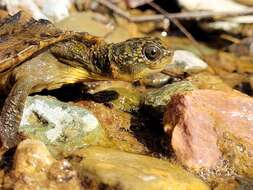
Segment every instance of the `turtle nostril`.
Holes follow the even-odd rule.
[[[165,50],[164,53],[165,51],[165,56],[171,56],[175,53],[174,52],[173,50]]]

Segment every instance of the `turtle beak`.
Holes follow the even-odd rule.
[[[161,71],[161,73],[166,75],[173,76],[178,76],[182,74],[182,73],[179,72],[175,70],[173,70],[170,68],[165,68],[165,69]]]
[[[174,56],[175,52],[174,50],[170,50],[166,49],[165,51],[164,49],[164,56],[169,56],[171,57],[171,61],[165,65],[165,67],[161,72],[161,73],[172,76],[175,76],[176,74],[173,68],[175,67],[173,66],[174,60]]]

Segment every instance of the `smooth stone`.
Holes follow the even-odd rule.
[[[110,102],[115,108],[126,112],[133,112],[138,110],[140,105],[142,94],[137,90],[133,88],[131,89],[127,89],[122,87],[120,88],[110,88],[107,90],[112,90],[118,93],[119,95],[120,96],[116,99]]]
[[[143,189],[148,190],[187,190],[206,190],[210,188],[203,182],[192,174],[191,174],[178,165],[171,163],[168,161],[146,156],[129,153],[107,148],[97,147],[89,147],[75,152],[68,156],[69,160],[77,170],[83,185],[88,189],[92,187],[96,189],[96,187],[107,187],[108,189],[137,190]]]

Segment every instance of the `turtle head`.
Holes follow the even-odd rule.
[[[109,45],[109,59],[112,71],[114,78],[130,81],[138,80],[144,78],[149,75],[160,72],[165,69],[166,65],[170,63],[173,55],[173,51],[167,48],[166,47],[159,38],[147,37],[141,38],[133,38],[122,42]]]
[[[57,43],[51,49],[51,53],[53,53],[57,59],[67,64],[77,68],[87,70],[90,74],[89,78],[97,80],[104,79],[114,79],[132,82],[136,80],[139,80],[155,73],[161,72],[171,61],[174,52],[166,47],[159,38],[149,37],[144,37],[142,38],[132,38],[123,42],[108,44],[99,41],[78,39],[72,39]]]

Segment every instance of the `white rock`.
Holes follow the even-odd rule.
[[[37,118],[38,117],[47,123],[47,127],[48,126],[52,127],[44,133],[50,142],[52,142],[56,140],[63,134],[65,129],[73,127],[78,129],[78,128],[82,129],[83,133],[88,133],[94,130],[100,126],[99,122],[95,116],[91,114],[87,109],[81,108],[77,106],[72,106],[66,103],[58,101],[58,100],[52,97],[35,96],[33,97],[28,97],[26,102],[24,111],[21,122],[20,126],[27,126],[36,125],[40,124],[35,120],[34,122],[31,118],[34,114]]]
[[[206,1],[208,0],[178,0],[179,4],[186,9],[193,11],[199,10],[216,11],[222,12],[227,11],[241,11],[247,9],[248,7],[232,1],[230,0],[212,0]]]
[[[56,0],[0,0],[0,4],[6,6],[8,11],[10,14],[14,14],[21,10],[24,10],[28,12],[36,19],[47,19],[53,21],[51,22],[56,22],[61,20],[66,17],[69,16],[69,9],[72,3],[73,3],[72,0],[60,0],[62,1]]]
[[[216,30],[222,30],[227,32],[236,31],[237,31],[239,27],[243,24],[252,24],[253,22],[253,16],[251,15],[247,15],[249,16],[241,16],[229,18],[227,18],[221,21],[217,21],[209,23],[204,24],[203,26],[209,28]]]
[[[146,4],[153,1],[154,0],[126,0],[127,5],[131,8],[135,8],[142,5]]]
[[[26,10],[24,11],[30,12],[33,17],[33,18],[38,19],[48,19],[41,11],[37,5],[33,0],[2,0],[1,3],[1,5],[5,5],[7,8],[8,12],[12,15],[16,13],[21,10]]]
[[[41,8],[43,13],[51,20],[56,22],[61,20],[69,16],[69,9],[72,3],[72,1],[70,0],[60,0],[62,1],[56,0],[44,0],[44,3],[42,3],[42,7]]]
[[[172,62],[166,68],[167,71],[171,71],[172,73],[183,74],[184,72],[189,73],[194,73],[207,69],[208,66],[207,63],[202,60],[194,54],[191,52],[183,50],[176,50],[172,59]]]
[[[208,1],[204,0],[178,0],[179,4],[184,8],[191,11],[204,11],[225,12],[235,12],[237,11],[241,12],[248,9],[250,7],[235,2],[231,0],[212,0]],[[210,23],[203,25],[205,26],[212,29],[219,30],[223,30],[228,32],[232,31],[240,26],[240,24],[249,24],[253,23],[253,15],[248,15],[250,16],[243,16],[231,17],[221,20],[223,21],[218,21]]]
[[[208,29],[209,28],[217,30],[221,30],[229,32],[230,31],[236,29],[240,26],[240,24],[233,22],[222,21],[218,21],[216,22],[208,23],[205,25]]]
[[[253,16],[251,15],[247,15],[249,16],[241,16],[229,18],[228,18],[225,20],[232,23],[243,24],[249,24],[253,23]]]

